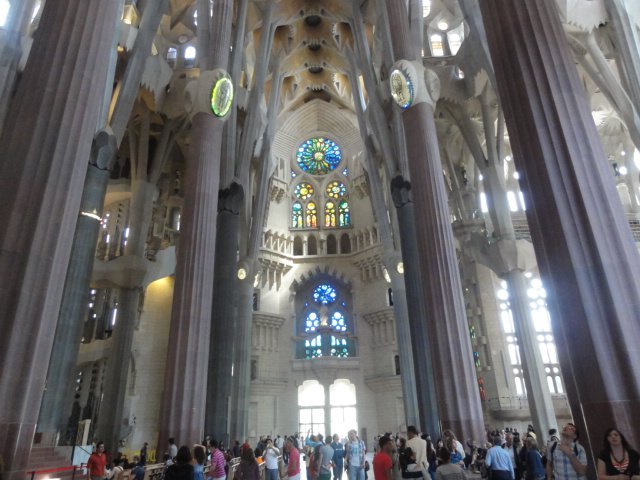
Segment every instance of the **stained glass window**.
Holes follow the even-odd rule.
[[[342,332],[346,331],[347,327],[346,322],[346,320],[344,316],[341,312],[337,311],[332,315],[331,322],[331,326],[334,330]]]
[[[314,332],[316,331],[320,324],[320,319],[318,315],[314,312],[310,312],[305,321],[304,330],[305,328],[305,333]]]
[[[348,168],[349,167],[345,167],[342,172],[342,173],[344,176],[348,176],[349,173]]]
[[[335,203],[332,201],[327,201],[325,205],[325,227],[336,227],[336,212]]]
[[[329,183],[326,189],[327,195],[332,198],[337,199],[346,195],[346,189],[343,183],[338,181],[334,181]]]
[[[312,185],[308,183],[300,183],[294,188],[294,193],[296,197],[302,200],[306,200],[312,196],[314,192],[314,189]]]
[[[327,284],[320,284],[314,289],[313,296],[315,302],[320,303],[325,305],[335,302],[337,294],[335,289],[331,286]]]
[[[314,175],[323,175],[337,168],[341,161],[341,152],[339,146],[332,140],[321,137],[316,137],[308,140],[301,144],[297,153],[297,161],[300,168],[304,171]]]
[[[292,206],[292,228],[303,228],[303,213],[302,206],[300,202],[295,202]]]
[[[313,358],[322,357],[322,337],[319,335],[312,339],[305,340],[305,358]]]
[[[296,177],[297,176],[295,172],[296,171],[291,170],[291,177],[292,179]]]
[[[337,338],[333,336],[331,338],[331,356],[342,357],[349,357],[349,353],[348,342],[346,339]]]
[[[317,228],[317,211],[316,206],[314,202],[310,202],[307,204],[306,215],[306,226],[309,228]]]
[[[344,200],[339,203],[339,226],[341,227],[350,226],[350,210],[348,202]]]

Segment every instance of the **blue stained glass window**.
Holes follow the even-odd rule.
[[[310,312],[305,321],[305,332],[307,333],[316,331],[320,324],[320,320],[318,316],[315,312]]]
[[[315,289],[313,293],[313,298],[317,304],[318,303],[325,305],[332,303],[336,300],[337,295],[335,289],[331,286],[327,284],[319,284]]]
[[[335,169],[340,163],[342,158],[340,147],[332,140],[322,137],[315,137],[303,142],[298,149],[297,154],[297,161],[300,168],[304,171],[314,175],[323,175]]]
[[[348,176],[349,172],[347,167],[345,167],[342,172],[342,173],[344,176]]]
[[[291,177],[292,179],[296,177],[296,173],[292,170],[291,171]]]
[[[303,215],[302,206],[299,201],[292,204],[292,228],[303,228]]]
[[[344,316],[340,311],[335,311],[331,318],[331,326],[335,331],[343,332],[347,330],[346,320]]]
[[[339,205],[339,226],[341,227],[350,226],[350,210],[348,202],[343,200]]]

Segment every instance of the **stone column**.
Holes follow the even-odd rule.
[[[73,240],[73,253],[70,260],[62,303],[47,375],[47,387],[43,396],[37,428],[39,432],[51,434],[51,438],[43,438],[42,443],[50,443],[55,440],[55,433],[61,431],[66,425],[65,413],[71,401],[72,380],[83,333],[83,326],[88,314],[89,287],[94,255],[100,230],[100,221],[103,211],[103,204],[110,171],[98,168],[95,164],[91,164],[87,171],[78,219]],[[106,155],[111,156],[115,147],[114,142],[104,144],[103,148],[111,151]]]
[[[94,137],[78,220],[74,236],[73,245],[49,368],[46,391],[42,402],[38,424],[38,431],[44,433],[44,437],[55,438],[55,432],[64,427],[64,415],[74,372],[73,367],[77,359],[83,327],[87,312],[88,293],[93,266],[95,250],[100,230],[100,218],[103,212],[104,200],[109,180],[109,173],[115,161],[118,147],[122,140],[139,88],[140,81],[160,19],[167,6],[167,0],[161,0],[156,3],[149,4],[145,9],[131,57],[124,74],[122,84],[111,120],[112,128],[106,127]],[[145,227],[137,228],[139,215],[132,212],[131,224],[136,226],[129,240],[129,248],[135,244],[139,255],[143,255],[146,236]],[[148,207],[144,198],[131,202],[141,206],[147,213],[146,221],[148,226]],[[133,188],[134,194],[146,194],[150,191],[142,183],[142,188]]]
[[[5,26],[0,31],[0,131],[2,131],[6,114],[12,97],[19,65],[23,52],[21,46],[21,41],[28,32],[32,13],[35,5],[35,0],[23,0],[19,1],[15,0],[11,4]]]
[[[12,121],[2,132],[2,151],[0,155],[0,220],[3,227],[0,233],[0,270],[12,278],[0,285],[0,316],[3,320],[3,334],[0,339],[0,455],[4,459],[6,479],[22,478],[32,442],[49,360],[70,252],[81,199],[83,179],[100,108],[121,2],[116,0],[70,0],[62,4],[54,2],[45,4],[39,31],[9,112]]]
[[[235,335],[234,371],[232,403],[231,408],[231,439],[246,439],[248,431],[248,415],[250,388],[250,373],[253,312],[253,286],[255,269],[245,261],[239,263],[248,272],[245,278],[239,281],[239,292],[237,314],[237,322]]]
[[[480,440],[484,438],[484,422],[477,385],[462,289],[448,207],[448,198],[443,176],[435,124],[433,106],[437,96],[434,92],[433,72],[429,76],[431,90],[427,90],[425,83],[425,73],[420,63],[417,73],[415,87],[421,99],[402,112],[402,121],[404,126],[412,194],[415,205],[415,225],[417,237],[418,253],[417,257],[422,277],[423,293],[427,310],[431,314],[430,323],[434,334],[430,338],[435,369],[436,382],[439,386],[440,417],[442,428],[453,430],[460,438]],[[397,59],[414,60],[420,47],[410,44],[406,7],[404,0],[388,0],[387,7],[393,40],[394,54]],[[415,257],[410,260],[415,263]]]
[[[202,111],[192,115],[192,137],[190,157],[187,165],[185,198],[176,276],[165,381],[161,412],[158,450],[165,448],[168,437],[175,437],[178,444],[190,444],[202,441],[205,418],[207,366],[208,368],[215,257],[216,221],[220,175],[220,156],[224,123],[209,113]],[[233,0],[221,0],[214,3],[213,17],[209,17],[209,12],[201,12],[201,21],[213,20],[207,67],[213,69],[219,68],[226,69],[229,56]]]
[[[380,233],[380,238],[384,251],[384,260],[391,282],[395,299],[393,306],[394,310],[398,351],[400,363],[404,406],[407,425],[413,425],[422,426],[421,418],[425,408],[437,416],[437,405],[430,403],[428,398],[418,398],[415,375],[415,364],[409,324],[410,322],[404,279],[397,269],[399,255],[394,244],[391,222],[388,220],[387,207],[383,194],[383,187],[379,172],[374,160],[374,149],[370,138],[366,135],[367,127],[364,115],[364,98],[358,81],[355,59],[352,57],[350,80],[361,135],[366,148],[365,167],[368,173],[371,186],[371,199],[372,207],[377,216]],[[427,358],[421,357],[419,364],[431,363],[430,349],[420,350]],[[434,400],[436,394],[431,387]],[[426,430],[436,433],[434,429]]]
[[[238,289],[237,284],[237,256],[240,227],[240,213],[244,200],[244,191],[240,185],[233,182],[230,187],[220,191],[218,203],[217,231],[213,292],[213,307],[211,325],[211,340],[209,358],[205,432],[229,446],[229,401],[232,391],[233,349],[236,318],[235,313]]]
[[[411,185],[401,177],[396,177],[392,182],[391,187],[394,204],[397,210],[399,233],[401,244],[406,292],[406,302],[409,314],[409,328],[414,364],[424,367],[414,369],[416,389],[421,418],[423,423],[420,427],[435,438],[441,435],[442,429],[439,416],[437,390],[435,383],[433,368],[438,362],[434,357],[430,342],[433,331],[429,331],[427,322],[428,316],[423,295],[422,278],[416,260],[418,256],[418,247],[415,226],[415,215],[414,206],[411,196]]]
[[[500,97],[520,178],[520,184],[529,205],[526,212],[538,261],[546,289],[563,376],[574,419],[586,434],[580,438],[592,452],[598,452],[600,438],[607,427],[614,425],[625,433],[631,444],[640,441],[640,329],[640,276],[640,257],[628,226],[562,27],[553,0],[496,0],[480,3],[486,29]]]

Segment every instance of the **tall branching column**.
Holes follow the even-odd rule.
[[[432,346],[436,382],[440,404],[440,417],[442,428],[451,429],[461,438],[480,440],[484,438],[484,423],[476,377],[465,307],[448,206],[448,198],[443,176],[433,110],[437,95],[434,74],[429,74],[430,89],[425,84],[425,72],[420,62],[411,63],[421,48],[410,43],[406,5],[403,0],[391,0],[387,2],[395,58],[405,60],[417,70],[411,79],[416,89],[415,102],[403,111],[402,120],[404,124],[412,194],[415,210],[415,223],[418,245],[418,258],[423,282],[425,305],[430,315],[425,325],[432,333],[429,338]]]
[[[117,0],[70,0],[64,3],[49,2],[45,5],[39,30],[9,114],[13,121],[3,130],[0,158],[0,217],[3,227],[0,233],[0,266],[3,272],[12,272],[0,286],[0,317],[3,323],[3,333],[0,337],[0,448],[7,479],[22,478],[31,446],[45,381],[62,294],[81,197],[84,177],[103,95],[110,55],[122,2]]]
[[[607,427],[615,425],[635,444],[640,440],[640,308],[640,257],[625,218],[564,32],[552,0],[496,0],[480,3],[495,72],[522,189],[530,205],[526,212],[539,265],[547,292],[560,361],[574,420],[588,434],[582,437],[593,453],[599,451],[599,440]]]
[[[51,438],[65,426],[64,415],[70,402],[69,394],[73,380],[74,368],[78,355],[83,326],[88,310],[88,295],[96,245],[100,229],[100,218],[103,212],[105,195],[109,180],[109,173],[115,162],[118,147],[122,141],[138,91],[140,82],[160,20],[167,7],[168,0],[149,3],[145,8],[131,56],[126,67],[110,124],[95,135],[83,190],[82,201],[74,235],[72,254],[69,264],[47,380],[47,389],[43,398],[38,424],[38,431]],[[137,222],[132,218],[132,235],[128,250],[135,244],[137,254],[142,255],[146,238],[146,229],[138,222],[149,221],[144,215]],[[146,200],[138,198],[131,203],[144,209]],[[150,189],[143,184],[141,188],[133,188],[137,196]],[[165,150],[168,146],[163,143],[160,149]],[[138,312],[137,303],[133,314]]]
[[[199,21],[211,22],[211,43],[202,47],[200,79],[193,86],[192,134],[191,149],[187,165],[185,194],[172,314],[159,432],[158,449],[166,448],[168,437],[175,437],[178,444],[191,444],[202,440],[204,431],[207,387],[206,383],[209,357],[215,256],[216,224],[222,143],[223,121],[211,113],[212,79],[219,79],[228,64],[230,48],[233,0],[221,0],[214,3],[212,16],[208,10],[199,12]],[[218,112],[227,115],[230,106],[226,105],[226,112]],[[211,72],[204,68],[216,69]]]

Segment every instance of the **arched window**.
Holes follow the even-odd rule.
[[[344,200],[339,203],[339,226],[341,227],[350,226],[350,210],[348,202]]]
[[[328,200],[325,205],[325,227],[336,227],[336,209],[335,204],[332,200]]]
[[[322,275],[306,281],[296,292],[295,303],[299,339],[297,342],[296,355],[300,358],[312,359],[320,356],[351,357],[355,356],[355,348],[351,315],[351,297],[348,287],[333,277],[326,275]]]
[[[317,241],[315,236],[311,235],[308,238],[308,246],[307,244],[308,250],[308,255],[317,255],[318,251],[317,250]]]
[[[302,206],[300,202],[294,202],[292,206],[292,228],[303,228],[303,213]]]
[[[337,241],[334,235],[331,234],[327,236],[327,254],[337,254]]]
[[[343,233],[341,237],[340,238],[340,253],[342,254],[346,254],[351,253],[351,243],[349,235],[347,233]]]
[[[10,8],[11,6],[9,1],[7,0],[0,0],[0,27],[4,27],[6,23],[9,14]]]
[[[433,56],[444,56],[443,39],[442,34],[434,34],[430,36],[431,45],[431,49]]]
[[[196,48],[193,46],[189,46],[185,49],[184,58],[184,62],[183,64],[185,68],[192,68],[195,66],[196,54]]]
[[[308,202],[306,210],[306,228],[317,228],[317,213],[316,204],[313,202]]]
[[[303,242],[301,237],[297,236],[294,237],[293,248],[293,255],[295,256],[299,256],[303,255]]]
[[[177,49],[172,47],[170,47],[167,52],[166,58],[167,62],[172,68],[176,66],[177,58]]]

